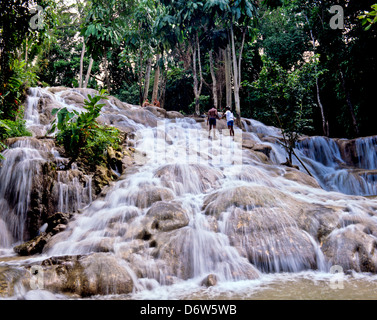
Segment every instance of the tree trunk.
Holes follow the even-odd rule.
[[[343,72],[342,71],[339,66],[340,78],[341,78],[342,86],[346,96],[347,106],[348,104],[349,109],[352,119],[355,132],[358,137],[360,133],[359,128],[356,117],[353,105],[351,101],[350,93],[346,86],[346,83]]]
[[[142,84],[143,72],[142,68],[143,64],[143,52],[141,48],[140,47],[139,54],[139,70],[138,74],[139,88],[139,101],[140,105],[143,105],[143,86]]]
[[[110,93],[111,91],[111,86],[110,82],[109,73],[108,69],[109,65],[106,55],[106,53],[105,52],[103,59],[104,64],[105,80],[108,92]]]
[[[316,83],[317,97],[317,101],[320,109],[322,121],[323,130],[323,134],[328,137],[329,135],[329,125],[326,119],[324,111],[324,108],[321,101],[320,92],[319,80],[317,75],[316,76]],[[315,54],[316,50],[316,44],[315,46],[316,41],[312,30],[310,27],[310,33],[313,44],[313,51]],[[310,25],[308,17],[305,14],[305,18],[308,24],[308,26]],[[315,73],[317,74],[317,68],[315,65]]]
[[[231,68],[231,57],[230,46],[228,45],[226,49],[224,51],[225,73],[226,93],[226,106],[232,107],[232,95],[231,76],[232,71]]]
[[[87,88],[90,78],[92,66],[93,66],[93,62],[94,62],[93,58],[91,58],[89,64],[89,66],[87,72],[85,81],[84,86],[84,88]]]
[[[27,70],[28,58],[28,37],[26,37],[26,41],[25,54],[25,71]]]
[[[217,84],[216,75],[214,69],[213,55],[213,51],[212,48],[209,52],[210,70],[211,75],[212,79],[212,88],[213,94],[214,106],[217,110],[218,106],[218,101],[217,88]]]
[[[239,62],[237,62],[237,58],[235,46],[235,40],[233,27],[231,25],[231,40],[232,44],[233,64],[233,71],[234,91],[235,105],[237,116],[236,122],[239,127],[241,123],[241,116],[240,99],[239,94],[240,86],[239,79],[240,81],[240,76],[239,74],[240,70],[238,69],[239,65]]]
[[[166,70],[162,72],[161,89],[161,93],[160,97],[156,97],[160,100],[160,106],[161,108],[165,108],[165,99],[166,93],[167,75],[167,70]]]
[[[199,115],[200,114],[199,107],[199,103],[198,84],[197,74],[196,57],[196,48],[194,45],[193,50],[193,81],[195,102],[195,114]]]
[[[83,68],[85,53],[86,48],[85,44],[85,40],[84,38],[83,45],[81,55],[80,63],[80,67],[79,82],[79,88],[82,88],[83,86]]]
[[[156,67],[155,72],[153,89],[152,98],[152,102],[156,99],[158,99],[159,84],[160,78],[160,66],[159,62],[161,58],[161,54],[157,54],[156,59]]]
[[[143,101],[145,101],[148,97],[150,81],[151,68],[152,64],[152,58],[148,59],[147,68],[145,78],[144,92]],[[155,101],[152,99],[151,103],[153,103]]]
[[[198,101],[197,110],[197,114],[200,115],[200,111],[199,98],[201,94],[203,83],[203,79],[201,61],[201,55],[199,38],[197,32],[196,36],[196,40],[198,57],[199,73],[199,79],[200,79],[198,91],[198,98],[197,103]]]

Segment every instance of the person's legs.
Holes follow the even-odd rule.
[[[213,133],[215,138],[216,123],[216,119],[209,119],[209,139],[211,135],[211,132],[212,128],[214,129]]]

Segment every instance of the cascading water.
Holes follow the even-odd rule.
[[[357,153],[369,154],[360,158],[355,169],[363,170],[364,178],[350,180],[355,172],[334,140],[318,137],[302,140],[296,151],[316,179],[309,177],[298,161],[293,162],[301,171],[279,165],[286,160],[285,150],[275,141],[282,138],[278,129],[244,118],[245,131],[237,130],[234,138],[230,137],[227,129],[217,134],[217,139],[208,139],[208,129],[203,122],[190,118],[166,119],[141,108],[110,101],[103,110],[101,121],[132,133],[136,150],[133,166],[99,198],[93,201],[90,191],[90,176],[79,189],[76,177],[59,170],[57,177],[57,205],[60,211],[83,209],[69,223],[66,230],[52,237],[36,261],[63,261],[76,256],[79,262],[68,261],[68,265],[81,264],[72,274],[78,274],[83,268],[88,282],[97,280],[106,286],[103,290],[97,283],[97,294],[131,293],[131,298],[186,298],[196,291],[204,299],[212,290],[203,291],[203,279],[217,279],[217,290],[241,291],[241,298],[248,295],[239,288],[256,285],[257,281],[270,281],[267,275],[276,274],[277,278],[314,270],[328,277],[331,267],[337,265],[357,271],[374,270],[377,257],[373,249],[377,238],[376,201],[359,196],[366,194],[376,194],[374,176],[365,170],[374,170],[373,139],[357,139]],[[67,105],[67,98],[73,91],[78,102],[82,93],[76,90],[64,90],[55,95],[45,89],[37,89],[31,93],[37,98],[46,97],[50,104],[80,109],[79,104]],[[9,214],[0,216],[1,240],[6,247],[15,241],[11,237],[14,232]],[[132,281],[132,290],[114,284],[114,278],[123,283],[128,276]],[[56,150],[52,150],[56,163],[65,163]],[[30,98],[31,111],[40,103]],[[2,169],[0,175],[9,173]],[[80,201],[84,197],[90,201]]]
[[[377,194],[376,172],[377,164],[376,137],[360,138],[355,140],[353,149],[357,156],[351,165],[344,157],[341,152],[339,144],[335,141],[324,137],[312,137],[301,141],[298,146],[298,152],[306,163],[323,188],[330,191],[338,191],[346,194],[353,195],[373,196]]]
[[[15,241],[19,241],[24,239],[25,226],[26,220],[26,215],[29,208],[33,182],[33,178],[39,174],[40,165],[46,161],[39,150],[33,147],[30,140],[20,140],[12,145],[9,149],[4,152],[5,159],[2,164],[0,172],[0,218],[3,222],[3,227],[1,233],[8,236],[0,242],[0,248],[8,248]]]
[[[69,160],[60,156],[59,152],[55,149],[51,140],[39,140],[34,137],[46,135],[50,125],[41,123],[41,100],[53,102],[55,107],[67,106],[62,99],[55,100],[54,95],[47,90],[39,88],[31,88],[26,102],[25,113],[26,126],[32,131],[33,137],[19,138],[10,144],[8,149],[3,152],[5,159],[1,162],[0,173],[0,248],[7,249],[11,248],[14,244],[27,239],[26,224],[31,207],[31,196],[36,186],[41,182],[36,180],[42,173],[42,166],[53,159],[58,170],[56,209],[61,212],[71,213],[83,208],[92,201],[91,176],[85,176],[81,177],[77,170],[59,171]],[[79,178],[84,179],[84,182],[80,182]]]

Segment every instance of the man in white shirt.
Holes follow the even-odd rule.
[[[233,114],[230,109],[230,107],[226,107],[226,111],[225,113],[221,118],[222,120],[225,116],[227,120],[227,124],[230,131],[230,136],[234,136],[234,128],[233,130],[234,123],[234,119],[235,119]]]

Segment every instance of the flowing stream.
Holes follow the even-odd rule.
[[[48,242],[42,254],[26,259],[15,257],[11,247],[27,239],[25,224],[32,199],[33,181],[52,153],[57,164],[63,164],[67,161],[59,152],[35,137],[17,140],[4,154],[5,159],[0,170],[0,270],[12,266],[16,268],[54,257],[87,256],[96,253],[106,253],[131,277],[134,287],[130,294],[114,294],[112,288],[96,299],[375,299],[377,290],[377,276],[362,270],[363,251],[359,248],[348,257],[343,243],[351,243],[363,227],[363,239],[373,247],[377,241],[376,197],[377,193],[375,137],[357,139],[354,143],[355,157],[352,165],[336,141],[321,137],[309,137],[301,140],[295,152],[315,178],[310,178],[300,162],[295,158],[294,165],[300,166],[300,171],[282,166],[287,154],[276,140],[282,138],[279,130],[250,119],[244,119],[244,130],[237,129],[235,137],[230,137],[226,128],[218,130],[215,137],[209,138],[205,123],[191,118],[166,119],[135,106],[122,107],[110,101],[103,110],[101,121],[133,132],[132,139],[136,150],[133,167],[121,176],[103,195],[94,200],[91,192],[92,176],[78,175],[79,169],[74,167],[71,172],[57,170],[54,202],[56,211],[77,213],[66,229]],[[48,122],[40,118],[47,113],[46,106],[64,106],[72,110],[84,110],[76,103],[70,103],[66,97],[70,90],[53,93],[47,89],[34,88],[30,91],[25,110],[26,123],[36,136],[47,134],[49,127]],[[11,298],[62,299],[66,296],[41,290],[25,291],[22,286]],[[210,276],[214,276],[217,285],[205,287],[202,282]],[[367,253],[371,266],[377,259],[372,250]],[[341,266],[340,273],[334,266]],[[245,148],[245,141],[251,144]]]

